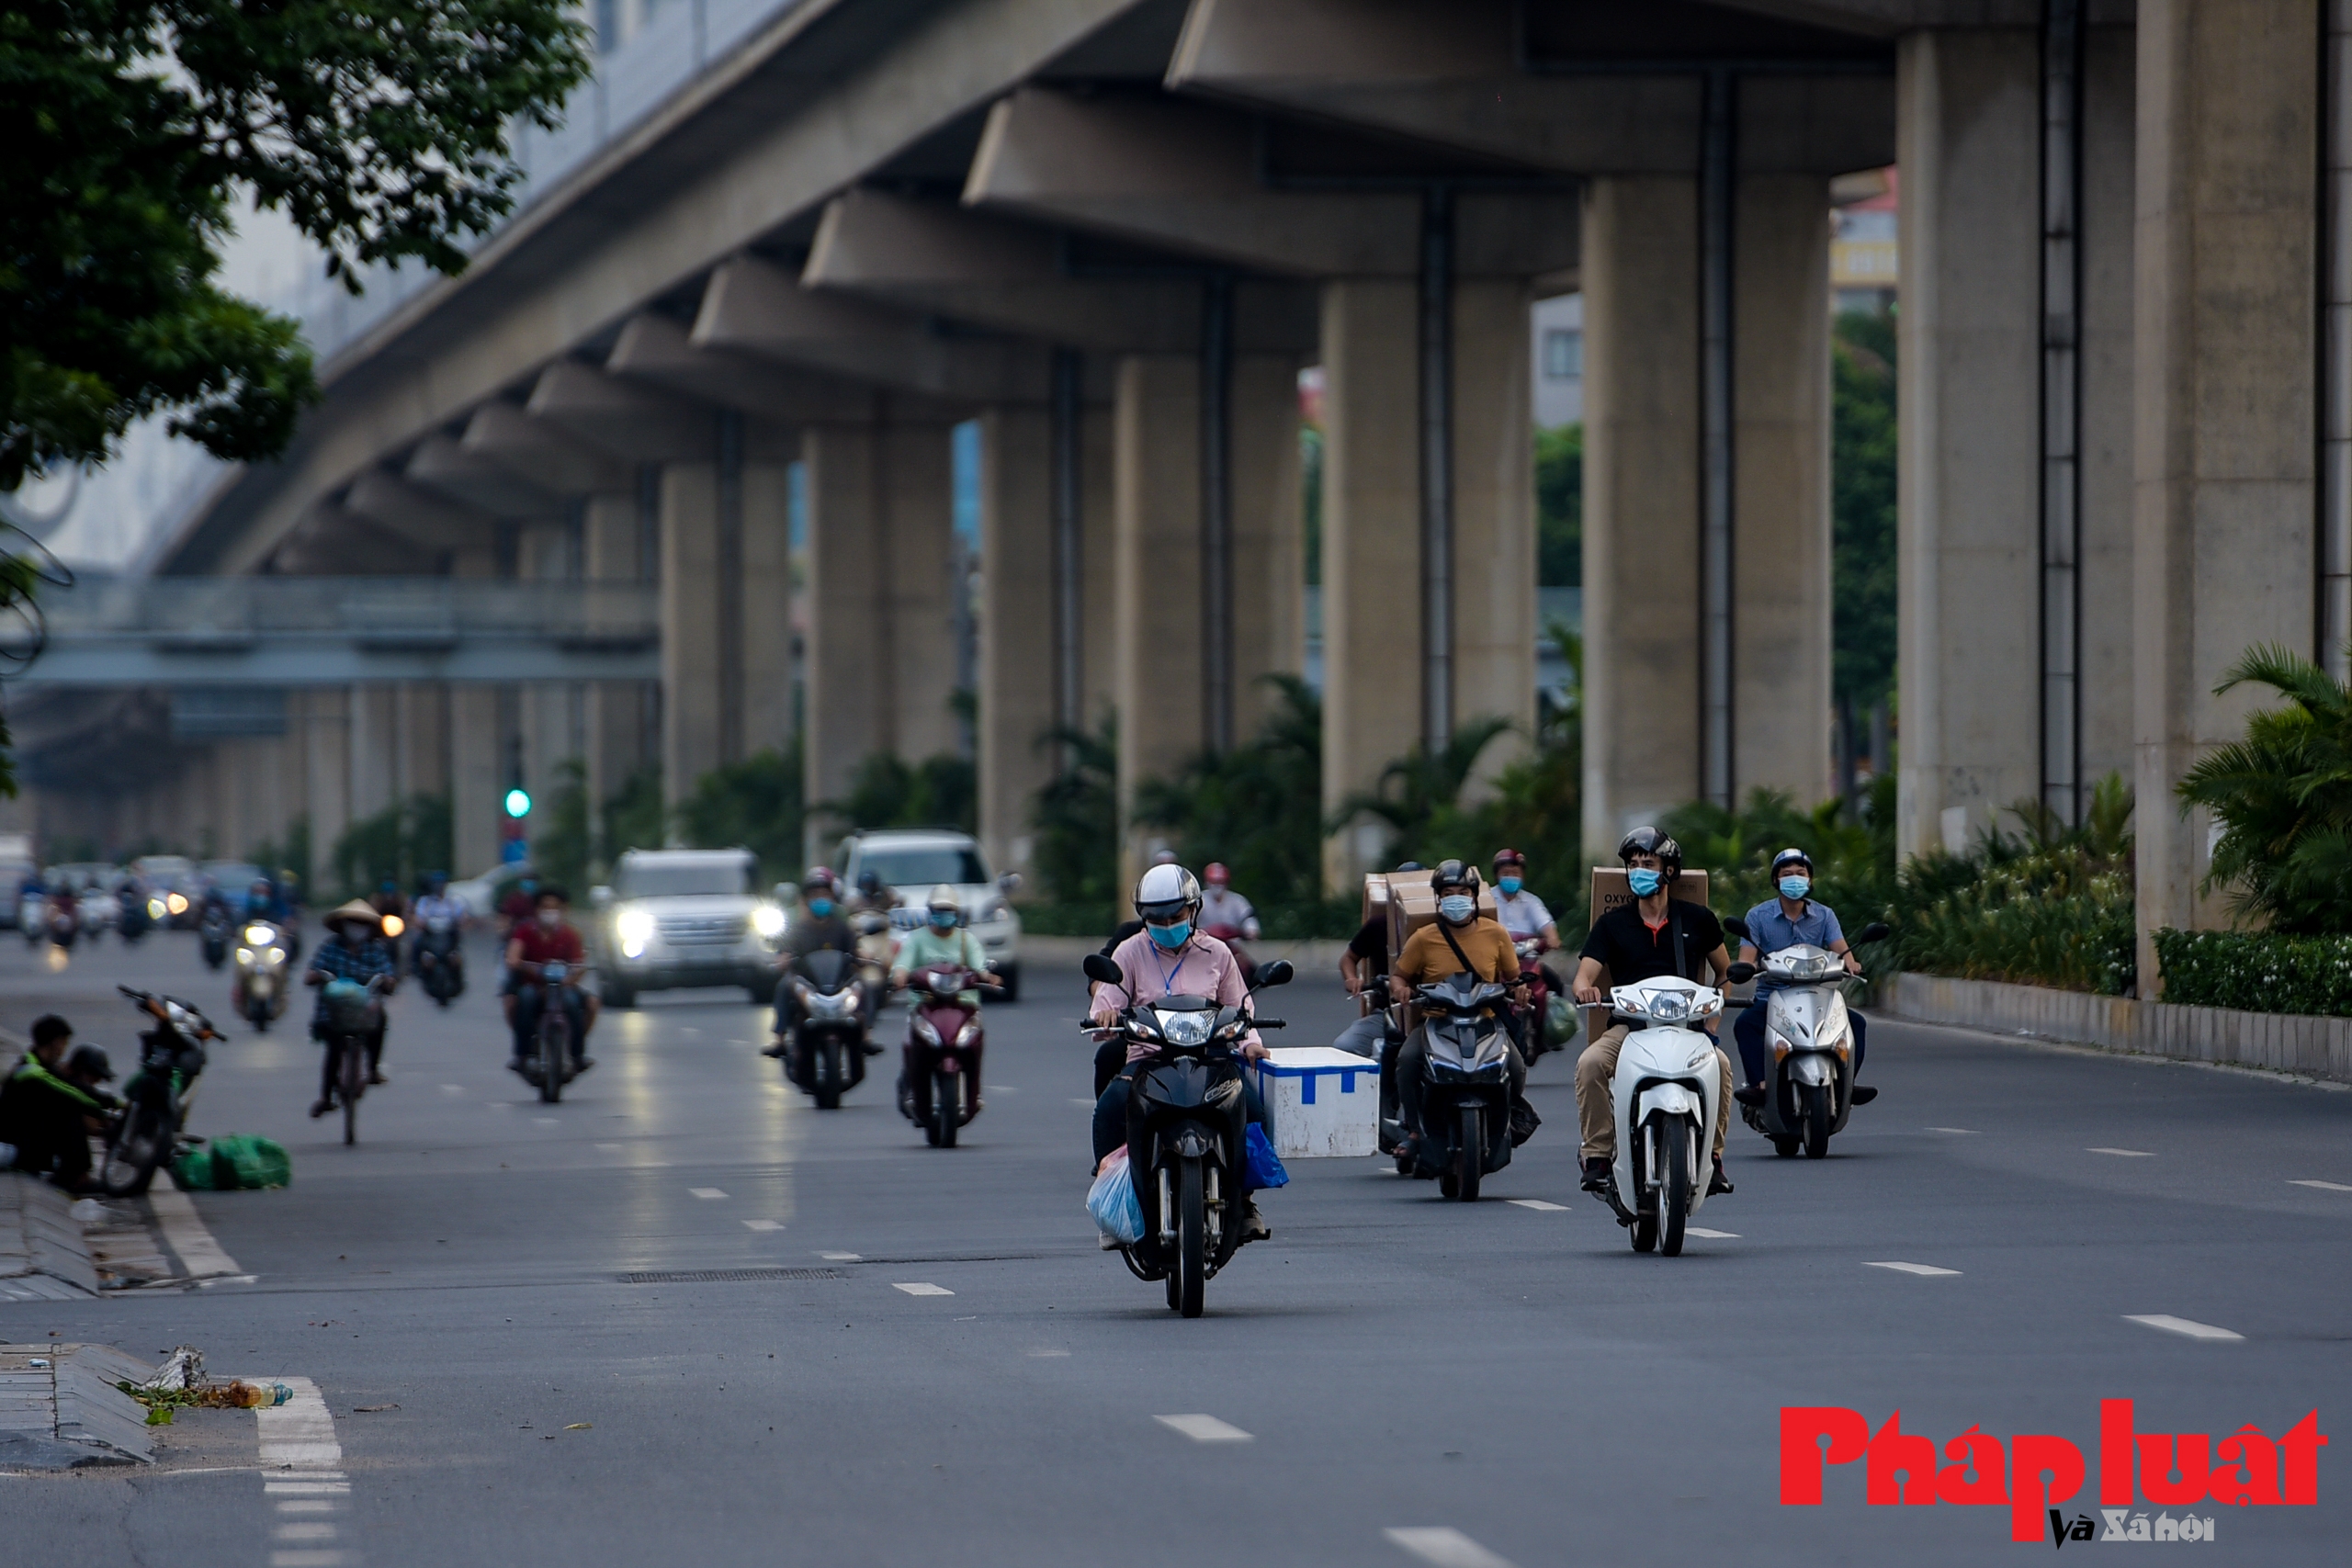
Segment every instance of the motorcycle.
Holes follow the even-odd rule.
[[[1398,1158],[1399,1173],[1425,1179],[1435,1176],[1445,1199],[1476,1201],[1483,1175],[1508,1167],[1512,1156],[1508,1036],[1497,1014],[1509,998],[1508,987],[1460,972],[1417,987],[1414,995],[1425,1038],[1420,1159]]]
[[[1554,993],[1551,974],[1539,963],[1542,945],[1539,938],[1530,938],[1514,942],[1521,974],[1528,982],[1521,998],[1526,1021],[1521,1048],[1523,1062],[1531,1067],[1545,1052],[1557,1049],[1548,1037],[1547,1025],[1549,1004]]]
[[[220,969],[227,960],[231,937],[236,923],[225,905],[207,905],[198,925],[199,941],[203,960],[209,969]]]
[[[43,931],[51,943],[58,949],[72,949],[82,931],[82,921],[78,901],[69,893],[49,898],[44,904]]]
[[[1611,989],[1612,1015],[1634,1025],[1623,1042],[1610,1091],[1617,1142],[1611,1185],[1597,1194],[1630,1231],[1634,1250],[1678,1257],[1683,1249],[1687,1223],[1704,1201],[1711,1166],[1711,1143],[1722,1086],[1713,1041],[1700,1025],[1723,1010],[1722,993],[1669,975]]]
[[[923,1130],[930,1145],[956,1147],[958,1129],[978,1114],[978,1078],[984,1039],[978,1011],[963,1006],[959,994],[978,983],[979,976],[959,964],[937,964],[910,976],[910,1009],[900,1088],[900,1109]]]
[[[858,964],[858,981],[862,990],[865,1015],[869,1023],[876,1018],[889,991],[888,979],[899,942],[891,935],[891,920],[887,914],[869,910],[858,916],[855,926],[857,933],[854,948]]]
[[[1844,1130],[1852,1107],[1875,1098],[1875,1089],[1856,1087],[1852,1026],[1844,998],[1845,971],[1842,957],[1810,944],[1797,944],[1763,956],[1761,964],[1733,964],[1730,979],[1742,983],[1761,972],[1782,982],[1769,994],[1765,1032],[1772,1061],[1772,1075],[1763,1106],[1740,1105],[1743,1122],[1768,1138],[1780,1157],[1792,1157],[1801,1146],[1808,1158],[1825,1158],[1831,1135]],[[1856,946],[1883,939],[1890,931],[1885,924],[1874,921],[1856,936]],[[1744,941],[1749,934],[1744,920],[1726,919],[1724,929]]]
[[[1202,1314],[1205,1282],[1222,1269],[1242,1243],[1247,1103],[1238,1047],[1250,1029],[1282,1028],[1282,1021],[1253,1018],[1255,992],[1289,982],[1294,972],[1288,961],[1273,960],[1260,968],[1251,984],[1251,1001],[1226,1010],[1208,998],[1180,994],[1150,998],[1123,1009],[1114,1027],[1080,1025],[1097,1037],[1119,1037],[1154,1049],[1129,1080],[1128,1144],[1135,1191],[1143,1217],[1143,1239],[1118,1248],[1130,1271],[1147,1282],[1165,1281],[1168,1305],[1188,1319]],[[1124,987],[1126,982],[1116,962],[1099,953],[1088,955],[1082,967],[1090,981]]]
[[[140,1035],[141,1063],[123,1086],[124,1105],[110,1127],[99,1172],[100,1188],[107,1196],[134,1196],[147,1191],[157,1168],[175,1158],[182,1145],[201,1142],[183,1134],[198,1079],[207,1063],[206,1043],[221,1039],[208,1021],[189,1004],[166,997],[119,986],[118,989],[149,1017],[152,1026]]]
[[[356,1109],[368,1083],[367,1044],[383,1027],[380,996],[390,985],[389,977],[379,976],[364,983],[345,979],[330,979],[322,988],[325,1014],[325,1032],[338,1054],[331,1097],[343,1111],[345,1145],[356,1144]]]
[[[258,1032],[266,1032],[270,1022],[282,1014],[287,1004],[287,950],[281,930],[273,922],[255,919],[242,927],[232,958],[236,976],[232,995],[239,1012]]]
[[[441,1008],[464,992],[465,982],[462,948],[455,920],[444,914],[428,918],[415,945],[414,964],[425,991]]]
[[[795,1001],[793,1032],[784,1063],[787,1081],[813,1096],[819,1110],[838,1110],[842,1093],[862,1082],[865,1074],[865,999],[855,955],[825,949],[801,956],[785,980]]]
[[[125,945],[131,945],[141,940],[154,922],[150,913],[150,900],[134,887],[127,886],[119,895],[119,909],[116,923],[117,931]]]
[[[542,994],[533,1054],[526,1062],[526,1077],[537,1088],[542,1103],[560,1103],[563,1086],[578,1074],[578,1049],[573,1038],[573,1022],[570,1010],[561,1004],[564,991],[578,983],[573,967],[560,960],[540,964],[538,976]]]

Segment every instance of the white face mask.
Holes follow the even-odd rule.
[[[1451,923],[1458,924],[1469,921],[1476,910],[1476,901],[1468,896],[1453,895],[1441,898],[1438,903],[1438,911],[1442,919]]]
[[[560,910],[553,908],[543,908],[537,911],[537,917],[539,924],[545,929],[552,930],[560,925],[562,918]]]

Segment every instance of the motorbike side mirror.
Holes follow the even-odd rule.
[[[1021,874],[1015,872],[1007,872],[1001,874],[997,880],[997,885],[1001,891],[1008,895],[1017,890],[1022,884]]]
[[[1856,944],[1869,943],[1885,940],[1891,933],[1891,928],[1883,921],[1873,921],[1864,927],[1854,940]]]
[[[1124,975],[1118,964],[1102,953],[1088,953],[1082,963],[1083,973],[1089,980],[1101,984],[1124,985]]]
[[[1753,979],[1758,972],[1756,965],[1743,962],[1735,962],[1728,967],[1727,977],[1732,984],[1744,984]]]
[[[614,890],[608,886],[596,886],[590,889],[590,901],[593,908],[602,909],[609,908],[614,903]]]
[[[1750,934],[1748,927],[1744,919],[1738,917],[1728,917],[1720,921],[1724,930],[1743,940],[1747,939]]]
[[[1252,988],[1265,988],[1288,984],[1295,976],[1295,968],[1288,960],[1275,959],[1257,965],[1252,980]]]

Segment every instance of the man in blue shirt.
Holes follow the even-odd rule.
[[[1775,857],[1771,872],[1777,897],[1750,909],[1745,918],[1749,931],[1739,953],[1740,961],[1758,965],[1761,956],[1804,943],[1841,955],[1848,975],[1860,975],[1861,966],[1847,942],[1836,913],[1826,905],[1809,899],[1813,868],[1804,851],[1790,847]],[[1759,971],[1755,998],[1734,1022],[1747,1086],[1735,1092],[1743,1104],[1763,1104],[1771,1063],[1765,1035],[1770,995],[1784,983]],[[1849,1013],[1854,1046],[1856,1077],[1860,1076],[1865,1051],[1866,1021],[1858,1010]]]

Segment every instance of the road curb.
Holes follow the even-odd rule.
[[[153,1462],[153,1453],[144,1408],[115,1386],[121,1382],[141,1382],[156,1370],[107,1345],[54,1344],[0,1345],[0,1469],[51,1470]]]
[[[70,1213],[71,1200],[66,1193],[26,1173],[0,1171],[0,1300],[69,1300],[96,1295],[100,1282],[82,1225]]]

